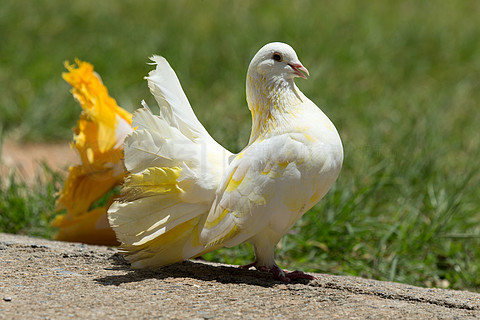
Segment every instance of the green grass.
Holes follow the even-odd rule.
[[[4,136],[21,140],[69,139],[79,111],[60,75],[63,70],[63,61],[77,57],[93,63],[118,103],[129,110],[137,108],[142,98],[153,105],[143,78],[151,67],[144,63],[152,53],[164,55],[175,69],[198,117],[213,136],[232,151],[239,151],[249,138],[250,117],[245,101],[244,86],[246,70],[251,57],[265,43],[279,40],[292,44],[312,76],[306,81],[297,80],[298,87],[325,111],[336,125],[344,142],[345,162],[340,178],[324,200],[311,210],[281,242],[277,252],[278,262],[286,268],[354,275],[426,286],[447,286],[457,289],[480,290],[480,284],[480,135],[479,131],[480,71],[480,2],[474,1],[295,1],[143,1],[138,3],[123,1],[38,1],[34,7],[18,0],[3,0],[0,15],[1,44],[0,49],[0,126]],[[5,209],[1,209],[2,223],[0,230],[16,232],[42,229],[42,220],[37,217],[52,209],[40,201],[26,201],[31,197],[43,198],[41,189],[15,198],[30,203],[18,209],[12,204],[7,204],[11,220],[27,211],[27,228],[5,223]],[[233,263],[246,263],[253,258],[250,248],[246,245],[209,254],[206,258]],[[9,203],[10,186],[2,185],[1,203]]]
[[[42,170],[38,172],[36,180],[32,183],[27,183],[12,171],[5,177],[0,178],[0,232],[5,232],[37,236],[49,238],[54,234],[55,230],[49,223],[53,219],[55,210],[55,196],[64,181],[59,174],[52,171],[46,165],[42,165]]]

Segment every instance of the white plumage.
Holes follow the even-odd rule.
[[[124,185],[124,196],[109,208],[109,218],[127,258],[134,268],[163,266],[200,255],[223,246],[230,247],[248,241],[254,245],[256,261],[246,267],[254,266],[259,270],[271,272],[276,279],[287,281],[296,277],[312,278],[300,272],[286,273],[274,263],[274,248],[280,239],[300,217],[323,197],[335,181],[342,167],[343,151],[340,138],[334,126],[321,110],[302,93],[294,83],[294,77],[306,78],[307,69],[300,63],[294,50],[286,44],[276,42],[265,45],[254,57],[249,67],[247,77],[247,102],[252,114],[252,130],[249,143],[239,154],[233,155],[213,140],[195,116],[175,74],[164,58],[156,56],[152,58],[158,67],[147,76],[150,89],[160,107],[160,115],[155,117],[146,106],[134,113],[132,127],[137,129],[125,139],[125,165],[130,174]]]

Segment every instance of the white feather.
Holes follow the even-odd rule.
[[[151,92],[154,96],[160,108],[160,116],[168,122],[171,126],[180,130],[184,135],[193,140],[199,137],[210,137],[207,132],[198,120],[192,109],[188,100],[174,71],[170,66],[164,57],[154,55],[150,58],[156,65],[156,69],[150,72],[146,78]]]

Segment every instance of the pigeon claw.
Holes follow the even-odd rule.
[[[249,264],[240,266],[241,269],[248,269],[255,266],[255,269],[262,272],[271,273],[274,280],[285,282],[291,282],[292,280],[299,279],[314,280],[318,278],[298,270],[291,272],[282,269],[274,263],[274,266],[270,268],[265,266],[258,266],[256,261]]]
[[[272,274],[274,279],[277,280],[284,282],[290,282],[293,280],[300,279],[313,280],[317,279],[317,278],[311,275],[310,275],[298,270],[292,272],[286,271],[288,270],[283,270],[279,267],[275,265],[275,266],[271,268],[269,272]]]

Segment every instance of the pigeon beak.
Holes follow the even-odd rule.
[[[289,64],[289,66],[293,69],[295,74],[300,77],[304,79],[307,79],[307,76],[309,76],[309,71],[301,64]],[[301,72],[303,71],[304,73]]]

